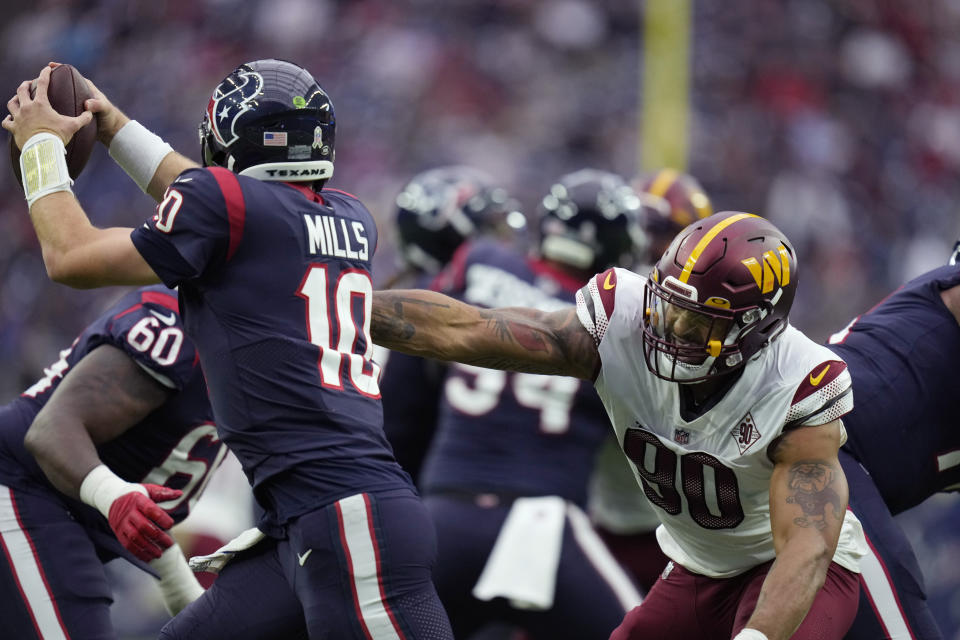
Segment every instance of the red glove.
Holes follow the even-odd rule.
[[[152,484],[142,484],[148,493],[148,497],[135,490],[126,493],[114,500],[109,509],[109,524],[123,546],[138,558],[146,562],[159,558],[165,549],[173,545],[173,539],[164,531],[174,524],[173,519],[155,503],[175,499],[183,493],[179,490]]]
[[[110,526],[123,546],[138,558],[146,562],[159,558],[164,550],[172,545],[173,541],[164,530],[171,527],[175,521],[155,503],[174,499],[182,495],[182,491],[153,484],[142,484],[129,482],[115,475],[106,465],[100,464],[89,472],[83,480],[79,489],[79,495],[83,502],[96,508],[107,518]]]

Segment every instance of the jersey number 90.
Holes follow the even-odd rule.
[[[704,452],[691,452],[680,455],[663,445],[655,435],[643,429],[629,428],[624,435],[624,452],[637,468],[646,496],[651,502],[671,515],[678,515],[682,508],[680,494],[677,488],[677,470],[679,458],[680,485],[687,502],[691,518],[700,526],[707,529],[722,529],[735,528],[744,520],[744,514],[740,501],[738,484],[734,472],[725,466],[716,458]],[[715,494],[714,498],[715,508],[708,504],[706,488],[709,484],[706,476],[708,466],[712,472]],[[648,448],[652,448],[653,470],[647,468]]]

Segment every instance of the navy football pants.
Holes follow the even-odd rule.
[[[860,606],[853,626],[846,636],[846,640],[940,640],[942,636],[929,609],[924,591],[922,575],[910,543],[884,503],[868,472],[846,450],[840,450],[840,459],[849,487],[849,506],[861,521],[871,552],[861,562],[861,579]]]
[[[288,522],[286,539],[267,538],[229,562],[209,590],[163,628],[161,640],[264,639],[452,640],[450,625],[430,578],[436,547],[434,528],[425,507],[415,495],[406,490],[350,496]]]
[[[103,565],[86,529],[74,520],[57,494],[43,490],[27,491],[0,485],[0,637],[21,640],[108,640],[116,638],[110,618],[111,593]]]

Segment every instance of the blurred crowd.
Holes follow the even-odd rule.
[[[9,95],[51,59],[74,64],[117,104],[190,157],[199,155],[196,128],[213,86],[241,61],[264,57],[289,58],[309,68],[333,98],[337,119],[336,173],[330,185],[359,195],[379,220],[381,236],[375,274],[382,283],[397,269],[391,223],[397,191],[415,173],[438,164],[470,164],[493,174],[535,215],[538,200],[557,176],[588,165],[630,177],[640,171],[643,33],[640,0],[40,0],[29,4],[9,1],[0,42],[0,76]],[[802,272],[794,323],[820,341],[905,280],[943,262],[960,232],[960,46],[960,0],[693,0],[689,171],[700,179],[717,209],[747,210],[771,217],[797,245]],[[77,292],[47,280],[21,192],[9,169],[0,171],[0,361],[0,391],[9,399],[28,385],[118,291]],[[960,640],[960,574],[943,570],[960,559],[960,505],[949,497],[904,518],[919,545],[934,605],[949,638]],[[100,149],[96,150],[74,190],[99,226],[134,225],[152,212],[152,205]]]

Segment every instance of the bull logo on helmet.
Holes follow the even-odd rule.
[[[242,70],[225,79],[215,90],[208,104],[206,115],[210,126],[210,130],[216,140],[224,146],[228,146],[240,138],[235,130],[235,125],[238,118],[253,107],[256,98],[262,91],[264,84],[262,76],[257,72],[246,70]]]

